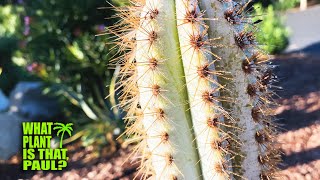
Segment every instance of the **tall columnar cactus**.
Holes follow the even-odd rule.
[[[272,122],[270,107],[273,103],[272,98],[271,84],[274,80],[270,64],[265,62],[270,58],[258,48],[254,38],[255,25],[245,13],[247,3],[241,3],[227,0],[142,0],[133,2],[133,6],[118,9],[122,21],[109,30],[118,37],[117,41],[121,51],[125,52],[115,63],[121,67],[118,85],[122,93],[120,97],[122,107],[127,111],[127,133],[131,138],[132,142],[138,142],[133,152],[141,161],[140,170],[144,178],[152,176],[156,179],[238,179],[263,180],[275,178],[279,154],[274,147],[275,143],[273,137],[276,131],[276,127]]]

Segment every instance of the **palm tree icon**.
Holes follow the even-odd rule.
[[[73,131],[73,128],[72,127],[73,123],[69,123],[65,125],[66,124],[60,123],[56,122],[58,123],[54,123],[55,127],[54,126],[53,130],[58,130],[57,135],[59,138],[59,135],[62,131],[60,142],[60,148],[62,148],[62,143],[64,134],[66,131],[69,135],[70,137],[71,135],[71,131]]]

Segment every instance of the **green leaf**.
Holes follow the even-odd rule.
[[[79,60],[83,60],[84,58],[84,54],[80,49],[77,42],[74,42],[73,45],[70,45],[67,47],[70,52],[75,58]]]

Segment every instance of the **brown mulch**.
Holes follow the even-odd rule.
[[[283,87],[284,90],[279,90],[277,101],[280,105],[276,110],[278,123],[281,124],[281,132],[277,138],[280,143],[280,147],[283,152],[283,162],[280,166],[283,179],[298,180],[315,180],[320,179],[320,58],[307,56],[293,55],[292,54],[279,57],[273,63],[280,66],[275,69],[281,83],[274,85]],[[11,160],[4,163],[0,163],[0,180],[23,179],[84,179],[93,179],[97,180],[102,179],[125,180],[135,178],[137,164],[130,164],[132,158],[125,162],[131,152],[126,148],[120,148],[112,154],[112,150],[106,155],[96,159],[91,147],[87,148],[80,147],[78,143],[67,146],[70,150],[70,161],[67,168],[62,171],[50,172],[25,172],[21,171],[20,161],[19,156],[14,156]]]
[[[319,56],[312,56],[297,54],[291,54],[279,58],[273,63],[280,66],[275,70],[280,80],[279,86],[281,86],[284,90],[278,92],[279,97],[277,100],[280,105],[276,110],[278,121],[282,126],[283,129],[277,138],[281,145],[280,146],[284,154],[283,157],[283,163],[281,166],[283,178],[281,179],[300,180],[316,180],[320,179],[320,60]]]

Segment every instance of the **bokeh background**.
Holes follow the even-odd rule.
[[[122,118],[124,114],[117,105],[117,92],[115,86],[115,81],[118,71],[117,67],[108,66],[109,61],[117,57],[117,51],[112,44],[112,37],[104,32],[118,20],[110,4],[117,6],[126,6],[128,0],[76,0],[72,1],[58,0],[0,0],[0,179],[6,180],[17,179],[133,179],[136,175],[138,163],[134,163],[134,158],[129,158],[130,151],[125,142],[125,137],[117,138],[124,130],[124,124]],[[280,143],[279,147],[283,152],[283,162],[280,166],[284,179],[302,179],[315,180],[320,179],[320,22],[320,0],[261,0],[250,3],[247,10],[257,24],[257,38],[260,48],[273,55],[275,68],[279,81],[275,88],[278,95],[274,97],[280,106],[275,109],[277,121],[280,125],[280,133],[277,138]],[[74,129],[73,136],[67,137],[63,142],[65,147],[69,148],[69,165],[64,171],[40,171],[32,172],[21,170],[21,149],[19,144],[21,140],[21,125],[22,121],[37,121],[70,122],[74,123]],[[60,140],[56,137],[53,144]]]

